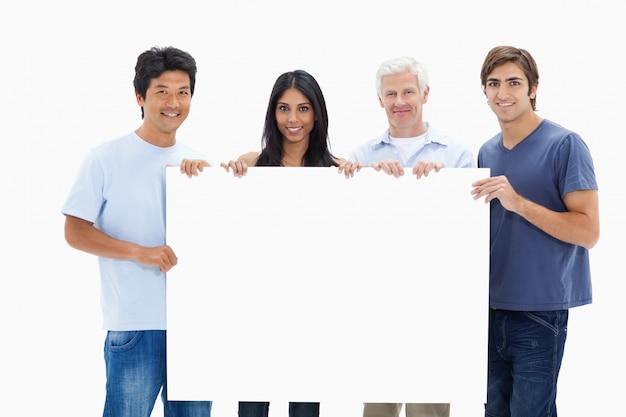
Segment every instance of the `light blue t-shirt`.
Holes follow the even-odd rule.
[[[588,250],[580,246],[563,242],[542,231],[518,215],[503,208],[498,199],[491,200],[490,264],[490,307],[518,311],[537,311],[560,310],[591,303],[592,299]],[[545,119],[530,135],[509,151],[503,146],[501,133],[490,139],[479,149],[478,166],[491,169],[491,176],[505,175],[518,194],[551,210],[562,212],[567,211],[562,199],[567,193],[578,190],[597,190],[597,186],[592,159],[588,148],[579,135]]]
[[[413,167],[418,160],[423,160],[435,162],[444,163],[445,167],[454,168],[472,168],[476,167],[476,162],[469,148],[447,136],[440,134],[426,123],[427,128],[428,128],[423,146],[405,160],[402,157],[401,151],[395,146],[391,142],[388,129],[378,138],[369,141],[359,146],[348,155],[348,159],[353,162],[357,162],[366,166],[388,159],[394,159],[402,162],[404,167]]]
[[[166,193],[165,176],[167,165],[180,165],[182,159],[207,159],[202,155],[177,142],[173,147],[163,148],[149,144],[133,132],[124,137],[101,144],[89,152],[82,164],[70,193],[62,209],[62,213],[93,222],[95,227],[114,238],[132,242],[147,247],[165,245],[165,197]],[[146,267],[134,261],[98,257],[101,280],[101,302],[103,314],[103,327],[107,330],[166,330],[165,274],[156,267]]]

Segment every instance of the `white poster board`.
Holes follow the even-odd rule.
[[[221,168],[210,168],[190,180],[175,168],[167,169],[167,240],[180,260],[167,276],[168,340],[168,393],[171,400],[214,400],[214,411],[229,403],[229,415],[236,416],[236,401],[269,401],[285,412],[287,401],[320,401],[322,416],[337,416],[332,408],[342,404],[360,412],[363,402],[450,402],[452,416],[481,415],[486,393],[486,358],[487,350],[489,205],[471,198],[471,182],[490,175],[487,169],[445,169],[418,180],[409,173],[398,179],[367,167],[348,180],[334,168],[257,168],[251,168],[246,176],[238,179]]]

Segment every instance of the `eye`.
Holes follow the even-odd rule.
[[[299,109],[300,112],[306,112],[310,110],[311,109],[307,106],[301,106]]]
[[[283,105],[279,105],[278,108],[279,111],[283,111],[284,112],[289,110],[289,108],[287,106]]]
[[[498,83],[494,81],[492,81],[487,83],[487,87],[497,87],[498,85]]]
[[[511,81],[510,85],[512,86],[516,86],[520,85],[520,82],[518,81]]]

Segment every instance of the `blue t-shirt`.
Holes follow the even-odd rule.
[[[82,164],[74,184],[62,209],[63,214],[70,215],[92,222],[99,229],[111,237],[149,247],[164,245],[166,235],[165,224],[166,190],[165,177],[167,165],[179,166],[183,158],[194,159],[205,159],[202,155],[179,143],[167,148],[157,147],[143,140],[133,132],[124,137],[101,144],[89,152]],[[99,257],[101,284],[101,300],[103,315],[103,327],[107,330],[166,330],[165,274],[156,267],[148,267],[133,261]]]
[[[580,246],[563,242],[542,231],[518,215],[503,208],[497,198],[491,201],[490,225],[490,307],[520,311],[540,311],[565,309],[591,303],[592,295],[588,250]],[[504,175],[518,194],[553,211],[563,212],[567,211],[562,199],[567,193],[578,190],[597,190],[593,164],[589,149],[579,135],[545,119],[530,135],[510,150],[503,146],[501,133],[487,141],[479,150],[478,168],[490,168],[492,176]]]

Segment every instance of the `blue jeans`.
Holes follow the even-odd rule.
[[[568,310],[534,312],[526,311],[511,311],[490,309],[489,322],[487,402],[485,408],[485,417],[557,417],[556,400],[557,382],[564,351],[568,319]]]
[[[269,402],[240,402],[239,404],[238,417],[268,417],[269,409]],[[289,417],[319,417],[319,403],[299,402],[289,402]]]
[[[167,401],[166,366],[166,350],[165,331],[152,330],[150,331],[109,331],[106,337],[104,349],[104,355],[106,366],[106,398],[103,417],[150,417],[160,390],[164,408],[164,417],[210,417],[212,401]]]

